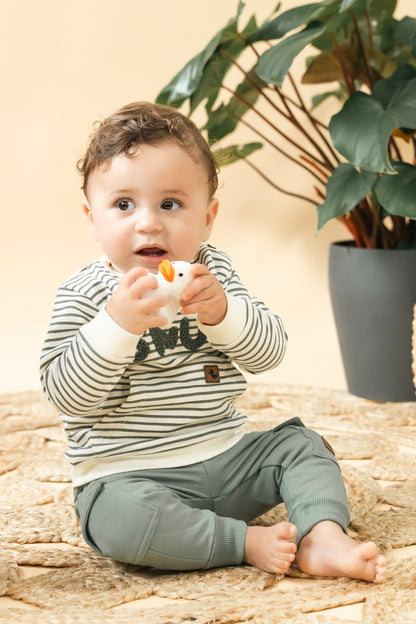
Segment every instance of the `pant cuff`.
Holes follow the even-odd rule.
[[[231,518],[219,516],[215,516],[216,524],[214,542],[210,558],[205,568],[229,566],[230,565],[239,565],[243,561],[245,549],[245,542],[247,530],[247,526],[245,522]]]
[[[323,497],[297,506],[289,519],[297,528],[297,542],[299,543],[306,534],[318,523],[322,521],[332,521],[340,525],[344,532],[347,533],[347,529],[350,521],[350,515],[348,507],[343,503],[335,499]]]

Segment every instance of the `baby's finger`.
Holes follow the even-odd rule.
[[[158,287],[158,283],[154,275],[150,273],[148,273],[143,276],[139,276],[136,281],[132,282],[129,288],[133,296],[137,298],[141,298],[146,291],[152,291]]]
[[[146,276],[149,272],[143,268],[138,267],[130,270],[120,279],[120,286],[128,288],[133,284],[140,278]]]
[[[168,323],[168,319],[166,316],[158,315],[150,315],[149,318],[148,325],[149,329],[151,327],[162,327]]]
[[[196,276],[206,274],[210,274],[209,270],[205,265],[196,263],[197,264],[192,264],[190,271],[191,271],[192,275]]]
[[[208,273],[199,275],[194,278],[188,285],[182,294],[181,301],[188,302],[193,299],[201,293],[210,289],[215,288],[216,278],[212,274],[208,272]],[[206,298],[206,295],[203,295],[203,298]]]
[[[151,296],[140,299],[140,309],[142,313],[147,314],[151,313],[160,308],[164,307],[167,303],[167,297],[164,295],[160,295],[156,294]]]

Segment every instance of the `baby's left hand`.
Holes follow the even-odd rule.
[[[181,311],[184,315],[197,313],[199,321],[206,325],[217,325],[225,318],[227,311],[227,299],[224,291],[218,279],[209,271],[207,267],[201,264],[193,264],[191,270],[194,278],[186,288],[182,295],[180,302],[182,307]]]

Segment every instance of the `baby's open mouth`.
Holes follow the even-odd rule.
[[[137,251],[136,254],[139,255],[149,257],[159,257],[165,255],[167,251],[157,247],[146,247]]]

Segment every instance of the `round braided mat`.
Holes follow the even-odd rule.
[[[321,624],[416,622],[416,567],[414,556],[416,537],[416,403],[381,404],[363,400],[342,392],[305,387],[252,385],[238,404],[248,416],[247,430],[269,429],[294,416],[324,435],[334,449],[340,462],[351,507],[350,533],[358,540],[374,540],[390,560],[387,580],[381,587],[355,580],[313,578],[301,573],[293,564],[287,576],[269,574],[247,566],[183,573],[167,573],[121,564],[99,556],[84,543],[73,509],[69,468],[64,457],[65,443],[58,416],[39,392],[0,395],[0,624],[14,622],[53,624],[121,624],[133,622],[147,624],[230,624],[234,623],[271,624],[284,620],[285,624]],[[254,522],[268,526],[287,517],[284,506],[280,505]]]

